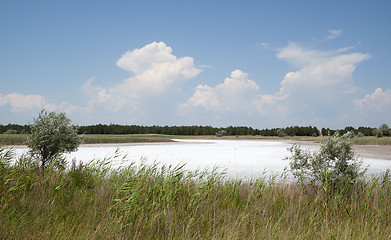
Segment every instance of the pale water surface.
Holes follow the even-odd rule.
[[[127,162],[121,162],[121,157],[111,163],[114,168],[134,162],[139,163],[142,159],[151,164],[155,162],[166,164],[176,165],[186,163],[186,169],[190,170],[210,168],[211,169],[216,166],[225,171],[228,177],[235,178],[248,179],[273,175],[280,174],[286,169],[289,169],[288,161],[282,160],[291,153],[286,149],[293,145],[285,142],[262,140],[183,140],[176,139],[177,143],[142,144],[130,145],[120,145],[120,150],[123,154],[127,154]],[[112,156],[117,148],[115,145],[103,145],[97,146],[82,145],[78,151],[66,155],[70,163],[72,159],[84,162],[88,162],[95,158],[101,159],[107,156]],[[365,166],[370,165],[367,172],[368,176],[380,173],[391,167],[391,161],[382,159],[364,158],[363,162]],[[304,149],[316,150],[320,147],[316,145],[302,145]],[[26,148],[16,148],[18,154],[25,152]],[[292,178],[289,174],[287,178]]]

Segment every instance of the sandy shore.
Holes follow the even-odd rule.
[[[391,160],[391,146],[389,145],[354,145],[354,151],[359,157],[364,158],[371,158],[376,159]],[[320,143],[311,141],[299,141],[285,140],[288,142],[292,144],[296,143],[296,144],[305,146],[306,145],[319,145],[320,147]]]
[[[387,145],[356,145],[354,146],[355,150],[355,153],[359,155],[360,157],[367,158],[382,159],[391,160],[391,146]]]

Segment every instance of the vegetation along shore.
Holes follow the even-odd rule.
[[[110,169],[110,162],[115,158],[125,158],[119,151],[111,157],[85,165],[75,162],[68,169],[59,169],[48,167],[42,172],[29,157],[14,159],[11,150],[1,149],[0,154],[0,196],[1,200],[0,215],[0,235],[2,239],[389,239],[391,235],[391,176],[389,171],[369,180],[360,180],[352,184],[345,183],[320,185],[302,182],[293,183],[284,181],[284,174],[247,181],[227,179],[219,170],[201,171],[186,171],[183,166],[173,166],[136,164],[115,170]]]
[[[360,127],[356,129],[352,127],[346,127],[342,129],[333,130],[328,128],[323,128],[319,130],[315,127],[310,126],[306,127],[300,127],[296,126],[283,128],[264,129],[260,130],[249,127],[231,126],[223,128],[219,128],[208,126],[151,126],[123,125],[109,124],[111,125],[97,124],[99,125],[81,126],[77,127],[79,134],[83,134],[85,144],[114,143],[170,142],[174,138],[208,138],[241,139],[249,139],[253,140],[258,139],[304,141],[322,143],[326,137],[334,134],[337,132],[342,135],[350,131],[354,133],[352,140],[352,144],[363,145],[391,145],[391,131],[387,124],[383,124],[378,128],[364,127]],[[0,145],[20,145],[24,144],[30,131],[30,125],[25,125],[10,124],[6,125],[0,125]]]
[[[180,135],[147,134],[83,134],[83,144],[98,144],[115,143],[113,144],[122,143],[142,143],[165,142],[173,142],[173,139],[177,138],[198,139],[216,139],[239,140],[276,140],[311,143],[311,142],[320,143],[324,141],[325,137],[320,136],[316,137],[304,136],[299,137],[297,136],[292,137],[288,136],[280,137],[251,136],[247,135],[241,136],[229,136],[217,137],[213,135],[198,136]],[[366,136],[362,137],[355,137],[351,140],[354,145],[391,145],[391,137],[383,137],[381,138],[373,136]],[[24,145],[27,139],[28,134],[0,134],[0,146],[9,145]]]

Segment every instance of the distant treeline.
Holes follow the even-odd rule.
[[[203,135],[217,135],[221,136],[225,135],[229,136],[242,135],[276,136],[308,136],[331,135],[338,131],[342,134],[352,130],[357,134],[361,133],[365,136],[373,136],[376,128],[364,127],[355,128],[350,126],[343,129],[334,130],[327,128],[322,128],[320,131],[315,127],[310,126],[306,127],[293,126],[284,128],[261,129],[255,129],[250,127],[238,126],[231,126],[223,128],[219,128],[208,126],[142,126],[138,125],[96,124],[98,125],[80,126],[79,125],[78,130],[80,134],[154,134],[177,135],[192,135],[196,136]],[[7,124],[9,125],[0,125],[0,133],[17,134],[29,133],[30,129],[29,125]]]
[[[30,131],[30,127],[31,126],[27,125],[10,124],[6,125],[0,125],[0,133],[11,134],[22,134],[29,133]]]

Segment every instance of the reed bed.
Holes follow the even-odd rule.
[[[277,140],[308,141],[316,142],[320,143],[324,141],[325,137],[274,137],[252,136],[226,136],[222,138],[218,138],[214,136],[173,136],[169,135],[149,134],[126,134],[122,135],[110,134],[87,134],[83,136],[84,144],[95,144],[118,143],[127,143],[170,142],[172,141],[172,138],[193,138],[230,139],[241,139],[254,140],[258,139],[269,140],[267,139]],[[366,137],[355,137],[351,139],[352,143],[358,145],[391,145],[391,137]],[[26,142],[27,136],[26,134],[0,134],[0,145],[22,145]]]
[[[27,134],[0,134],[0,146],[3,145],[22,145],[26,142],[27,138]]]
[[[331,191],[326,187],[288,182],[284,179],[284,175],[245,181],[225,178],[223,171],[216,168],[207,170],[187,171],[183,165],[173,166],[157,164],[148,165],[143,162],[127,164],[127,157],[118,151],[111,157],[86,163],[73,162],[72,166],[67,169],[47,169],[42,173],[31,158],[27,156],[15,159],[11,150],[0,149],[0,239],[372,239],[391,239],[391,175],[388,170],[381,175],[368,180],[363,180],[352,186],[341,186]],[[115,158],[122,158],[124,166],[113,171],[109,163]]]
[[[118,143],[141,143],[146,142],[144,143],[157,142],[172,142],[171,137],[173,136],[153,134],[149,134],[114,135],[115,134],[90,134],[86,135],[83,135],[83,144],[95,144]],[[0,134],[0,145],[21,145],[25,144],[28,135],[24,134]]]
[[[84,135],[83,138],[85,144],[94,144],[115,143],[128,143],[159,142],[172,142],[171,137],[172,136],[162,135],[150,135],[148,134],[126,135],[94,134],[90,134],[88,135]]]
[[[364,136],[366,137],[358,137],[352,138],[352,143],[358,145],[391,145],[391,138],[390,136],[384,137]]]

